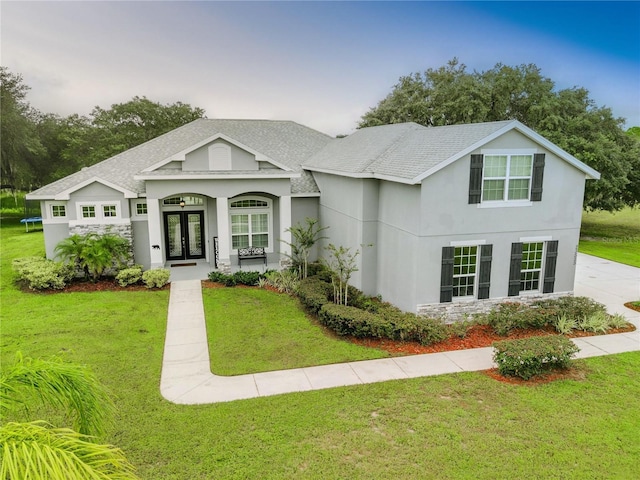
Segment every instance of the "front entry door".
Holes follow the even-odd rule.
[[[204,243],[204,211],[188,211],[186,212],[164,212],[165,239],[167,248],[166,256],[167,260],[177,260],[205,258]]]

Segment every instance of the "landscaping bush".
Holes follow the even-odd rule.
[[[271,271],[266,273],[265,276],[269,285],[281,292],[289,294],[295,293],[297,291],[299,284],[298,274],[292,270],[283,270],[281,271]]]
[[[578,320],[578,328],[582,330],[591,332],[596,333],[606,333],[609,328],[609,315],[605,312],[598,311],[593,313],[585,318]]]
[[[319,309],[319,320],[326,326],[334,331],[339,335],[343,336],[347,335],[361,338],[364,337],[371,337],[378,338],[386,336],[381,332],[391,332],[391,327],[385,328],[385,320],[382,318],[373,314],[354,307],[330,303],[326,303]]]
[[[498,335],[505,336],[515,329],[538,328],[542,328],[549,323],[553,322],[556,316],[556,310],[539,306],[530,306],[518,303],[502,303],[488,313],[479,317],[485,317],[480,320],[491,326]]]
[[[565,296],[560,298],[538,301],[533,304],[538,307],[556,312],[554,316],[566,316],[579,322],[580,320],[585,319],[594,314],[600,312],[606,313],[606,307],[590,298],[582,297]]]
[[[522,378],[526,380],[547,370],[557,368],[568,368],[571,357],[580,350],[572,341],[561,335],[533,337],[524,339],[499,341],[492,344],[495,350],[493,359],[496,363],[501,374],[505,376],[513,376]]]
[[[123,269],[118,272],[116,276],[116,280],[118,284],[122,287],[133,285],[139,283],[142,279],[143,272],[142,271],[142,267],[138,265],[132,267]]]
[[[208,276],[209,280],[222,284],[228,287],[232,287],[241,284],[239,285],[255,286],[259,284],[260,280],[266,278],[266,272],[265,274],[255,271],[238,271],[233,274],[227,274],[217,271],[211,271]]]
[[[63,289],[74,276],[74,267],[61,262],[57,262],[41,257],[28,257],[14,260],[12,266],[17,275],[17,280],[25,284],[28,288],[33,290],[56,289]]]
[[[329,298],[331,287],[326,283],[316,277],[308,277],[301,281],[298,286],[297,294],[303,306],[312,314],[317,315],[323,305],[330,302]]]
[[[404,341],[416,341],[423,345],[428,345],[445,340],[448,336],[447,328],[443,320],[407,313],[405,313],[400,316],[396,316],[393,321],[394,327],[394,335],[392,339]]]
[[[578,327],[577,321],[573,318],[569,317],[565,314],[557,317],[553,322],[554,328],[555,326],[556,331],[562,334],[568,334]]]
[[[148,270],[144,272],[142,276],[142,280],[146,287],[150,289],[153,288],[161,288],[166,285],[169,281],[170,275],[170,270],[162,268],[158,268],[156,269]]]

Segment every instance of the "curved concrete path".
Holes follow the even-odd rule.
[[[220,376],[211,374],[200,279],[172,282],[160,389],[164,398],[178,404],[201,404],[222,402],[288,393],[466,371],[486,370],[495,366],[492,361],[493,349],[489,347],[465,350],[318,366],[237,376]],[[579,254],[575,294],[589,296],[606,304],[611,313],[622,313],[639,328],[640,314],[622,306],[623,301],[640,298],[640,269]],[[580,347],[579,358],[640,350],[640,330],[628,333],[572,339]]]

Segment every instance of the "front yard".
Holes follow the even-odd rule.
[[[1,253],[2,270],[1,299],[2,328],[0,361],[9,362],[18,350],[31,357],[62,355],[70,361],[89,365],[113,394],[118,412],[105,440],[122,448],[143,479],[272,479],[295,478],[315,479],[530,478],[635,478],[640,457],[639,431],[640,387],[640,352],[594,358],[581,362],[585,378],[529,387],[506,385],[480,373],[465,373],[300,393],[213,405],[187,406],[174,405],[160,397],[159,386],[168,299],[168,291],[33,294],[21,292],[12,283],[11,258],[42,253],[42,233],[28,233],[15,221],[3,219]],[[320,339],[288,338],[304,348]],[[291,342],[275,346],[275,353],[291,354]],[[47,419],[60,424],[64,419],[48,415]],[[234,295],[243,290],[224,289],[225,294]],[[366,355],[382,353],[365,349]],[[251,348],[250,340],[240,347]],[[225,301],[235,305],[233,296]]]

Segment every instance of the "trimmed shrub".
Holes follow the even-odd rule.
[[[594,314],[600,312],[606,313],[606,307],[603,305],[587,297],[581,297],[565,296],[559,298],[539,301],[535,302],[534,305],[550,311],[555,311],[555,316],[561,316],[565,315],[569,318],[572,318],[579,322],[580,320],[585,319]]]
[[[297,294],[303,306],[312,314],[317,315],[323,305],[330,302],[329,298],[331,287],[326,283],[315,277],[308,277],[301,281],[298,286]]]
[[[74,267],[60,262],[56,262],[45,258],[37,257],[28,257],[13,260],[12,266],[17,275],[17,280],[25,284],[28,288],[33,290],[56,289],[63,289],[74,276]]]
[[[447,328],[443,320],[407,313],[397,316],[393,322],[395,329],[394,335],[391,339],[406,341],[416,341],[423,345],[428,345],[445,340],[448,336]]]
[[[158,268],[156,269],[148,270],[144,272],[142,276],[142,280],[146,287],[150,289],[153,288],[161,288],[166,285],[169,281],[170,275],[170,270],[163,268]]]
[[[361,338],[364,337],[372,337],[379,338],[386,335],[381,333],[387,330],[383,324],[385,320],[373,314],[354,307],[330,303],[326,303],[319,309],[319,320],[326,326],[334,331],[339,335],[344,336],[348,335]]]
[[[116,276],[116,280],[118,284],[122,287],[139,283],[142,279],[143,272],[142,271],[142,267],[138,265],[132,267],[123,269],[118,272]]]
[[[239,285],[255,286],[259,284],[260,280],[266,278],[267,272],[265,274],[255,271],[238,271],[233,274],[227,274],[217,271],[211,271],[208,276],[209,280],[215,282],[220,283],[228,287],[232,287],[241,284]]]
[[[532,337],[524,339],[499,341],[492,344],[495,350],[493,359],[498,366],[499,371],[502,375],[522,378],[526,380],[547,370],[557,368],[568,368],[571,357],[580,350],[572,341],[561,335],[552,336]]]
[[[538,306],[533,307],[518,303],[502,303],[485,315],[482,321],[491,326],[498,335],[505,336],[515,329],[537,328],[541,328],[554,320],[556,316],[555,310]]]

